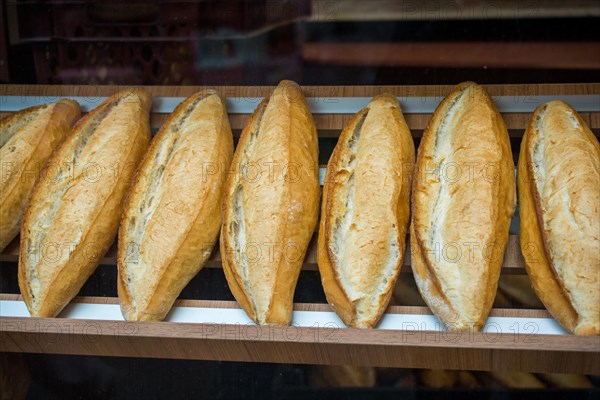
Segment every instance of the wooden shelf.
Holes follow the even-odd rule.
[[[578,337],[564,333],[544,309],[492,309],[491,318],[500,321],[502,329],[489,329],[482,333],[454,333],[430,328],[430,325],[411,325],[412,320],[435,320],[428,308],[416,306],[390,306],[379,328],[371,330],[345,329],[327,304],[295,304],[294,325],[287,327],[261,327],[250,324],[234,301],[179,300],[165,322],[136,323],[123,321],[118,310],[118,300],[113,297],[79,297],[58,318],[36,319],[6,310],[24,307],[19,295],[4,292],[0,297],[0,352],[19,352],[195,359],[285,363],[346,364],[392,367],[580,373],[600,375],[600,337]],[[450,90],[449,86],[398,86],[394,87],[304,87],[305,94],[310,97],[369,97],[384,91],[403,97],[442,97]],[[538,95],[600,95],[600,84],[570,84],[566,85],[492,85],[486,87],[492,95],[515,96],[516,101],[527,101]],[[56,100],[56,96],[105,96],[113,93],[117,87],[7,85],[0,87],[0,102],[7,96],[39,96],[50,101]],[[335,137],[352,114],[317,114],[316,119],[320,138]],[[502,274],[525,275],[517,234],[510,237]],[[265,96],[271,87],[217,87],[224,97]],[[530,116],[529,112],[503,114],[512,136],[517,138],[521,136]],[[154,96],[185,97],[205,87],[157,87],[148,87]],[[178,315],[219,315],[219,309],[222,315],[236,314],[237,322],[181,320]],[[18,260],[18,241],[14,241],[0,256],[3,268],[15,268]],[[420,136],[431,113],[405,115],[415,137]],[[317,270],[314,238],[304,260],[303,270]],[[581,113],[592,129],[600,129],[600,111]],[[551,334],[542,334],[523,328],[530,321],[551,327]],[[240,130],[248,118],[248,114],[231,114],[233,128]],[[220,255],[216,249],[207,264],[207,268],[221,268]],[[100,262],[115,266],[116,253],[114,245]],[[406,249],[402,272],[410,275],[410,252]],[[166,118],[166,114],[152,114],[152,123],[155,128]],[[108,310],[104,316],[88,310]],[[398,321],[409,322],[397,326]]]
[[[470,68],[531,68],[558,69],[588,69],[592,70],[600,68],[600,60],[597,56],[598,42],[505,42],[474,41],[470,42],[437,42],[343,43],[304,43],[303,48],[303,58],[305,62],[340,65],[365,66],[425,67]],[[455,55],[461,53],[461,58]]]
[[[173,358],[311,364],[351,364],[368,366],[484,370],[524,370],[532,372],[556,372],[590,374],[600,374],[599,355],[600,337],[578,337],[571,335],[539,335],[524,333],[480,333],[466,332],[460,333],[408,330],[364,330],[321,326],[301,327],[297,326],[283,327],[258,326],[242,324],[154,322],[137,323],[88,319],[45,318],[41,319],[2,317],[0,351],[164,358]],[[236,302],[202,301],[178,301],[175,307],[218,308],[237,308]],[[494,310],[491,315],[525,318],[550,317],[544,310]],[[387,314],[426,314],[430,311],[425,307],[404,307],[392,306]],[[297,304],[294,310],[315,312],[330,311],[328,304]],[[77,302],[89,304],[99,303],[114,304],[115,298],[77,298]],[[14,299],[15,296],[2,295],[0,299]]]
[[[367,2],[356,0],[338,0],[334,2],[327,0],[313,0],[311,20],[316,21],[347,21],[424,20],[431,19],[436,20],[495,19],[509,19],[517,17],[526,18],[575,17],[600,16],[600,11],[595,3],[581,0],[569,1],[558,0],[539,3],[530,3],[514,0],[510,0],[494,3],[478,0],[463,2],[456,1],[442,2],[434,0],[426,0],[418,2],[406,2],[394,0],[374,0]]]

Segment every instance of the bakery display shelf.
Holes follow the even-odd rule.
[[[346,328],[327,304],[295,303],[292,325],[288,327],[255,326],[234,301],[198,300],[178,300],[164,322],[126,322],[121,316],[117,297],[78,297],[56,318],[30,318],[20,295],[3,292],[0,296],[0,352],[16,352],[170,358],[312,364],[346,364],[393,367],[576,373],[600,375],[600,337],[578,337],[566,333],[544,309],[493,309],[482,333],[445,331],[426,306],[389,306],[377,329],[363,330]],[[336,137],[343,126],[367,98],[383,92],[391,92],[399,97],[414,138],[419,138],[435,106],[452,87],[446,86],[303,87],[311,103],[321,140]],[[487,90],[496,98],[512,138],[518,143],[534,107],[550,98],[562,98],[572,102],[597,136],[600,129],[600,84],[565,84],[561,85],[486,85]],[[100,98],[114,93],[118,87],[7,85],[0,87],[0,116],[35,102],[48,102],[63,97],[71,97],[98,104]],[[271,87],[214,87],[228,102],[232,126],[236,136],[258,101],[270,92]],[[178,100],[205,87],[147,87],[157,99],[151,119],[153,127],[157,128]],[[518,224],[514,220],[501,274],[525,274],[518,238]],[[0,256],[3,268],[16,268],[20,243],[16,239]],[[314,237],[304,261],[303,270],[317,270]],[[207,264],[207,268],[221,268],[220,256],[216,248]],[[101,262],[113,266],[117,263],[114,245]],[[402,273],[411,274],[410,253],[407,248]]]

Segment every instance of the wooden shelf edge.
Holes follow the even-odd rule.
[[[304,364],[357,365],[386,367],[482,370],[515,370],[537,372],[600,374],[600,337],[581,337],[570,335],[539,335],[490,332],[486,333],[380,329],[368,330],[332,327],[328,325],[276,327],[247,324],[161,322],[134,322],[110,320],[14,317],[0,316],[0,352],[12,352],[187,359]],[[548,318],[549,314],[544,310],[493,309],[491,315],[521,318]],[[207,308],[239,308],[234,301],[179,300],[175,306]],[[431,314],[427,307],[390,306],[387,313],[398,314]],[[77,297],[74,303],[117,304],[117,298]],[[331,311],[328,304],[295,304],[295,310],[310,311]],[[20,294],[0,294],[0,300],[21,300]]]
[[[163,358],[306,364],[357,365],[388,367],[461,369],[472,370],[520,370],[532,372],[545,372],[591,374],[600,374],[599,356],[600,338],[562,336],[543,339],[540,344],[525,343],[522,337],[506,334],[495,335],[493,340],[480,333],[472,333],[465,337],[446,337],[441,332],[395,331],[317,328],[281,327],[263,327],[240,325],[206,324],[183,324],[159,322],[135,323],[120,321],[14,318],[0,316],[0,352],[11,352]]]
[[[455,85],[380,85],[376,86],[362,85],[358,86],[344,85],[324,85],[318,86],[302,85],[303,93],[308,97],[335,97],[339,96],[350,97],[374,96],[385,92],[389,92],[398,96],[414,97],[421,96],[444,96],[452,90]],[[84,96],[92,98],[99,96],[107,96],[125,88],[132,87],[137,85],[60,85],[10,84],[0,86],[0,98],[4,96],[43,96],[49,98],[59,96]],[[600,83],[561,83],[557,84],[482,84],[492,96],[505,95],[521,95],[525,96],[538,95],[594,94],[600,93]],[[187,97],[201,90],[212,89],[217,91],[222,97],[262,97],[270,94],[274,87],[269,85],[255,86],[217,86],[213,85],[177,86],[143,86],[154,96]]]

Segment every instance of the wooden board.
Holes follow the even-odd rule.
[[[366,43],[304,43],[303,48],[303,61],[311,63],[320,63],[330,65],[344,65],[377,67],[382,65],[400,67],[413,67],[480,68],[484,67],[491,68],[582,69],[597,70],[600,66],[600,59],[597,55],[599,42],[472,42],[398,42],[382,43],[378,42]]]
[[[170,358],[192,358],[262,362],[279,362],[283,359],[294,363],[371,365],[375,366],[429,368],[434,361],[439,368],[482,370],[515,368],[515,358],[518,362],[516,368],[524,368],[533,372],[570,372],[596,374],[600,372],[594,356],[600,345],[600,337],[577,337],[569,335],[551,336],[508,333],[469,333],[459,334],[438,332],[366,330],[313,327],[258,327],[250,325],[155,323],[134,323],[118,321],[12,318],[3,318],[0,351],[13,351],[17,347],[20,351],[33,352]],[[185,301],[177,304],[192,307],[232,308],[236,306],[235,302]],[[545,311],[513,310],[495,310],[491,315],[536,316],[548,315]],[[390,313],[429,313],[425,307],[391,307]],[[326,310],[328,305],[296,305],[295,310]],[[83,298],[76,300],[84,303],[105,302],[114,303],[115,299]]]
[[[497,19],[530,18],[569,17],[588,17],[600,15],[600,10],[594,2],[582,0],[534,2],[525,2],[517,0],[507,0],[500,2],[491,2],[482,0],[462,1],[452,1],[422,0],[417,2],[392,0],[373,0],[369,1],[357,0],[312,0],[311,21],[371,21],[442,20]]]
[[[387,367],[458,369],[477,370],[523,370],[533,372],[547,372],[600,374],[600,366],[597,359],[600,344],[600,337],[578,337],[571,335],[537,335],[513,333],[458,333],[406,330],[368,330],[322,327],[278,327],[232,324],[193,324],[166,322],[135,323],[122,321],[78,320],[56,318],[42,319],[2,317],[0,321],[0,351],[140,357],[246,361],[251,362],[279,362],[309,364],[357,365]],[[178,303],[191,307],[227,308],[236,306],[235,302],[187,301]],[[491,315],[548,315],[543,311],[495,310]],[[425,307],[392,307],[390,313],[429,312]],[[310,305],[296,305],[295,310],[312,310],[327,309],[327,305]],[[107,299],[85,298],[77,300],[90,303]]]
[[[65,318],[39,319],[2,316],[0,309],[0,351],[194,359],[317,364],[347,364],[395,367],[486,370],[508,370],[600,374],[600,337],[577,337],[570,335],[529,335],[510,333],[474,333],[458,335],[436,331],[373,330],[319,327],[258,327],[253,325],[167,322],[147,323],[95,320],[92,314],[89,318],[76,320]],[[384,92],[406,97],[433,96],[442,97],[451,90],[451,86],[346,87],[304,87],[305,95],[312,97],[368,97]],[[515,101],[527,101],[534,95],[563,95],[600,94],[600,84],[561,84],[557,85],[491,85],[485,86],[492,95],[515,96]],[[0,87],[0,117],[3,96],[39,96],[48,101],[55,101],[58,96],[106,96],[115,92],[119,87],[5,85]],[[349,118],[350,114],[318,114],[316,118],[320,138],[336,137]],[[517,235],[511,235],[501,274],[525,274]],[[226,97],[266,96],[272,87],[216,87],[217,92]],[[551,318],[547,311],[531,309],[493,309],[491,315],[519,318]],[[529,113],[505,113],[504,117],[513,137],[520,137],[530,117]],[[148,87],[154,96],[185,97],[204,87],[157,87]],[[238,308],[236,302],[196,300],[177,301],[176,306],[202,308]],[[406,118],[414,136],[419,138],[431,114],[407,114]],[[386,314],[431,314],[427,307],[390,306]],[[15,265],[18,252],[17,240],[0,255],[0,262]],[[304,269],[317,270],[314,239],[305,258]],[[295,304],[295,311],[330,311],[328,304]],[[581,113],[592,129],[600,129],[600,112]],[[230,115],[236,136],[248,118],[247,114]],[[117,298],[76,298],[75,302],[116,304]],[[216,249],[206,267],[221,268],[220,256]],[[115,246],[101,259],[104,264],[115,265]],[[155,129],[166,119],[166,114],[153,114],[152,124]],[[407,249],[403,272],[410,273],[410,255]],[[0,300],[16,300],[19,296],[12,294],[0,294]]]

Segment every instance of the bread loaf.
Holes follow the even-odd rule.
[[[37,181],[24,217],[21,238],[18,279],[23,298],[32,316],[39,317],[52,317],[57,315],[77,293],[95,269],[102,255],[106,252],[116,236],[123,200],[137,165],[148,145],[150,132],[149,126],[150,94],[141,90],[125,90],[111,97],[79,121],[64,141],[56,150],[48,161],[54,172]]]
[[[493,303],[509,232],[509,225],[515,205],[514,167],[508,135],[505,125],[492,100],[483,88],[470,81],[457,86],[439,105],[426,128],[419,148],[413,182],[411,239],[412,265],[416,282],[422,296],[431,309],[448,328],[454,330],[481,330]]]
[[[323,193],[321,220],[318,241],[318,262],[324,290],[328,301],[347,326],[362,328],[371,328],[376,324],[387,306],[402,264],[410,211],[410,190],[414,160],[414,144],[396,98],[390,95],[382,95],[373,99],[366,108],[358,112],[344,129],[329,161]]]
[[[64,138],[80,115],[79,103],[65,99],[57,102],[28,108],[10,115],[0,121],[0,148],[1,172],[2,178],[0,196],[0,251],[4,249],[19,233],[23,216],[29,196],[38,175],[43,172],[47,160],[51,153]]]
[[[585,123],[573,108],[561,101],[552,101],[538,107],[532,117],[522,141],[518,167],[518,180],[520,211],[520,241],[525,263],[533,288],[548,310],[567,330],[579,335],[600,335],[600,144]]]
[[[287,325],[291,322],[294,291],[308,244],[314,232],[317,219],[319,195],[318,168],[318,144],[315,124],[299,85],[289,81],[282,81],[270,96],[261,102],[244,128],[235,152],[224,195],[223,210],[224,215],[221,233],[221,252],[223,268],[230,288],[236,299],[252,319],[259,324]]]
[[[233,153],[233,139],[225,105],[215,91],[204,91],[190,97],[176,108],[155,137],[140,166],[126,202],[120,226],[118,252],[118,290],[121,307],[124,317],[129,320],[163,320],[181,291],[203,266],[210,255],[219,232],[221,221],[221,203],[224,184]]]

